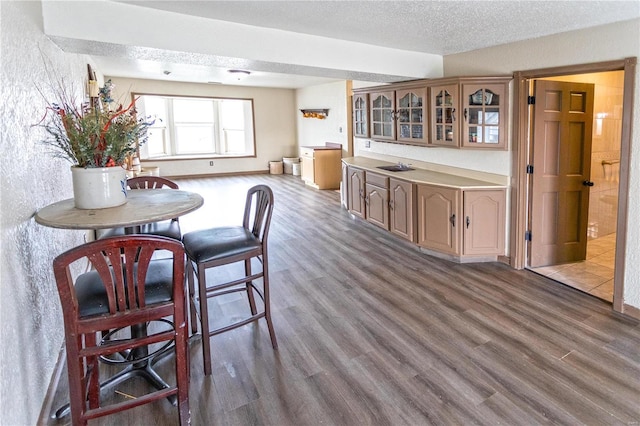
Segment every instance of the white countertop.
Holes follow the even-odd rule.
[[[412,182],[419,184],[427,184],[436,185],[460,189],[495,189],[506,188],[506,186],[490,182],[449,174],[417,168],[411,165],[414,170],[394,172],[376,168],[379,166],[390,166],[398,163],[389,162],[365,157],[350,157],[342,159],[343,163],[352,166],[381,175]]]

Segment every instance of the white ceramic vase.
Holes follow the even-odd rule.
[[[84,168],[73,166],[71,168],[72,175],[75,207],[81,209],[100,209],[118,206],[126,203],[127,197],[126,172],[124,168],[118,166],[114,167],[96,168]]]

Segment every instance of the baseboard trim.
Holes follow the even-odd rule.
[[[625,303],[624,305],[623,303],[623,314],[638,320],[640,320],[640,309]]]
[[[501,255],[497,257],[497,260],[498,262],[506,264],[510,266],[511,262],[511,258],[508,256]]]
[[[190,175],[178,175],[162,176],[171,179],[175,179],[204,178],[213,177],[236,176],[254,175],[261,174],[270,174],[269,170],[258,170],[254,171],[231,172],[219,173],[198,174]]]
[[[64,344],[63,344],[58,355],[57,361],[54,367],[49,385],[45,394],[37,424],[39,426],[47,426],[50,422],[50,418],[53,408],[54,397],[59,385],[60,379],[66,363],[66,352]]]

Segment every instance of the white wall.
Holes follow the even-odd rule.
[[[181,176],[262,171],[269,170],[269,161],[280,160],[297,152],[295,121],[291,119],[296,115],[295,102],[295,91],[291,89],[278,89],[220,85],[200,84],[152,80],[130,79],[105,76],[105,80],[111,78],[115,86],[114,92],[116,100],[123,103],[131,102],[130,92],[151,94],[222,97],[252,99],[254,104],[254,129],[256,144],[256,158],[215,158],[213,168],[210,164],[210,159],[158,161],[143,161],[143,167],[158,166],[162,176]]]
[[[296,90],[296,104],[297,140],[299,146],[323,145],[327,142],[343,144],[343,156],[347,146],[348,140],[347,117],[347,106],[348,98],[346,81],[326,84]],[[325,119],[309,118],[303,117],[299,109],[329,109],[329,114]]]
[[[623,59],[627,57],[640,57],[640,18],[630,21],[603,26],[586,30],[576,31],[455,55],[444,57],[445,75],[509,74],[519,70],[527,70]],[[640,67],[636,67],[633,127],[631,149],[628,202],[628,224],[624,279],[624,302],[640,309],[640,228],[635,224],[640,216],[640,142],[640,95],[638,91],[640,87]]]
[[[0,425],[31,425],[36,423],[46,390],[63,341],[63,328],[60,304],[52,271],[52,261],[55,256],[83,242],[81,231],[58,230],[37,225],[32,217],[37,210],[53,202],[72,197],[70,165],[62,160],[52,158],[38,141],[43,134],[30,126],[39,121],[45,112],[45,102],[36,90],[35,83],[41,84],[47,97],[52,91],[45,87],[49,77],[47,71],[53,72],[70,84],[75,84],[77,95],[81,96],[89,58],[63,53],[44,36],[42,30],[40,2],[0,2],[2,59],[1,64],[1,98],[0,115],[2,188],[0,192],[1,237],[0,256]],[[52,62],[46,71],[42,54]]]

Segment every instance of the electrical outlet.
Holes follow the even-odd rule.
[[[214,166],[214,162],[213,161],[209,161],[209,166]]]
[[[371,144],[370,140],[366,140],[365,143],[365,148],[370,148],[370,142]]]

